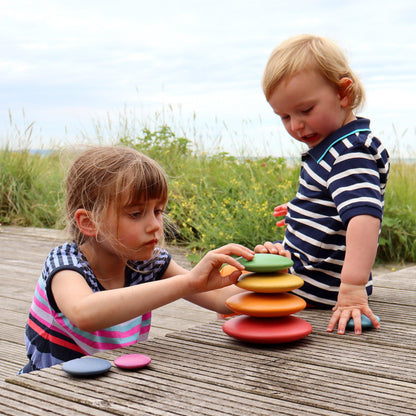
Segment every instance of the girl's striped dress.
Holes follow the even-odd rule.
[[[85,257],[75,243],[67,243],[52,250],[46,260],[40,277],[37,284],[26,327],[25,340],[29,363],[18,373],[24,373],[43,368],[86,355],[93,355],[99,351],[124,347],[147,339],[151,322],[151,312],[117,325],[93,332],[88,332],[81,330],[72,324],[70,320],[63,315],[56,304],[51,289],[51,282],[53,277],[58,271],[67,269],[76,271],[81,274],[94,292],[105,290],[96,278]],[[172,256],[162,248],[152,260],[144,262],[132,262],[125,272],[125,287],[161,279],[169,264]]]

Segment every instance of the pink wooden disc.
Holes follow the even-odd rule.
[[[151,362],[151,358],[145,355],[141,354],[129,354],[118,357],[114,361],[114,363],[117,367],[125,369],[136,369],[141,368],[146,366]]]
[[[289,316],[274,318],[260,318],[242,315],[233,318],[227,321],[223,325],[223,331],[228,335],[236,339],[247,342],[263,344],[284,343],[295,341],[304,338],[312,332],[312,326],[306,321],[300,318],[293,316]]]

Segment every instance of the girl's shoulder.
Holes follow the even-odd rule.
[[[45,262],[45,266],[53,268],[64,266],[77,266],[83,264],[86,260],[76,243],[65,243],[58,246],[51,250]]]
[[[91,286],[92,281],[93,282],[97,282],[87,260],[76,243],[65,243],[52,249],[46,259],[43,267],[42,274],[43,279],[46,281],[50,280],[59,270],[74,270],[81,274]],[[97,283],[93,283],[94,287]]]

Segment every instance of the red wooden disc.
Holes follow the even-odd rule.
[[[263,344],[284,343],[295,341],[304,338],[312,332],[312,326],[306,321],[300,318],[293,316],[289,316],[274,318],[260,318],[242,315],[233,318],[227,321],[223,325],[223,331],[230,336],[236,339],[247,342]]]

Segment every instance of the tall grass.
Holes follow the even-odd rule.
[[[194,254],[196,260],[202,252],[229,242],[235,242],[251,247],[266,240],[282,239],[284,230],[275,226],[276,219],[272,215],[274,206],[289,201],[296,194],[300,163],[290,164],[285,158],[271,157],[260,158],[236,157],[224,152],[210,155],[195,149],[191,140],[175,133],[168,125],[162,125],[155,129],[143,128],[139,133],[126,135],[118,138],[118,144],[134,147],[155,159],[166,169],[170,183],[170,193],[167,213],[175,229],[170,235],[171,243],[186,245]],[[46,154],[34,154],[26,150],[17,152],[7,147],[0,151],[0,223],[40,227],[63,228],[63,210],[65,173],[74,154],[58,149]],[[416,262],[416,214],[414,210],[416,203],[416,164],[393,160],[386,195],[385,213],[377,262]]]
[[[385,199],[385,212],[383,221],[382,232],[380,240],[379,257],[384,260],[416,262],[416,163],[411,163],[399,160],[393,160],[390,172]]]
[[[32,154],[26,150],[17,152],[5,147],[0,153],[0,223],[39,227],[54,228],[62,227],[63,223],[62,216],[62,201],[64,197],[62,188],[63,180],[63,174],[58,153],[54,152],[45,157],[40,154]]]

